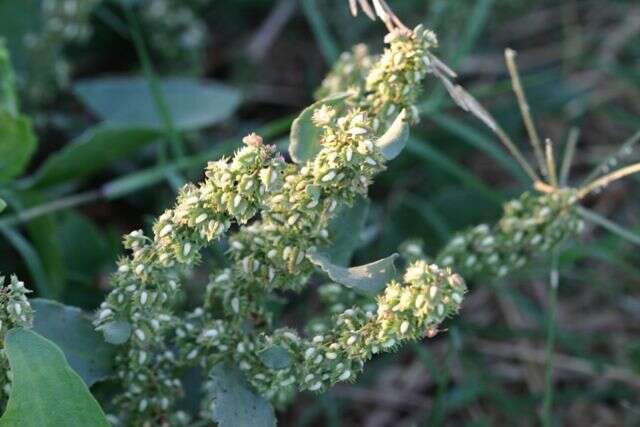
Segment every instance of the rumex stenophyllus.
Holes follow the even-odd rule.
[[[379,301],[382,311],[345,310],[336,318],[326,337],[305,339],[288,329],[273,329],[273,320],[266,306],[271,290],[302,290],[314,268],[307,258],[308,252],[333,240],[327,228],[339,205],[352,203],[357,196],[365,196],[374,176],[385,169],[386,158],[376,144],[382,128],[404,109],[410,109],[426,72],[426,49],[434,43],[432,33],[421,29],[389,38],[390,52],[405,51],[389,63],[391,54],[383,55],[371,68],[380,70],[365,88],[364,98],[347,101],[336,108],[325,108],[313,114],[322,149],[316,156],[302,164],[286,164],[255,134],[244,138],[246,146],[229,161],[210,162],[204,181],[198,185],[187,184],[180,192],[175,206],[157,218],[151,239],[138,230],[125,237],[125,245],[133,254],[121,260],[112,281],[115,288],[97,313],[96,325],[106,330],[119,321],[128,322],[132,331],[118,358],[118,375],[126,390],[115,401],[123,422],[179,422],[185,417],[172,408],[181,388],[175,369],[180,366],[201,365],[207,373],[221,360],[233,360],[247,375],[254,387],[270,399],[282,403],[296,390],[320,391],[338,381],[353,380],[371,354],[396,348],[400,342],[416,338],[457,310],[465,290],[461,277],[433,265],[417,264],[408,269],[403,282],[392,282]],[[231,266],[213,273],[202,305],[182,319],[172,310],[184,273],[199,260],[199,250],[225,234],[233,220],[241,226],[229,239]],[[285,351],[291,362],[288,366],[269,366],[259,356],[274,346]],[[317,347],[324,352],[307,361],[307,355]],[[261,217],[248,225],[243,225],[259,213]],[[398,85],[385,85],[387,80],[397,81]],[[178,322],[174,337],[169,331]],[[170,350],[174,338],[177,352]]]

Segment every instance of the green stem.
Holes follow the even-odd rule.
[[[175,158],[181,159],[185,156],[182,138],[175,126],[172,116],[165,98],[160,84],[156,75],[147,49],[141,34],[141,29],[134,13],[128,5],[122,5],[130,28],[131,36],[147,82],[157,111],[163,123],[169,144]],[[181,186],[185,180],[175,173],[170,173],[167,177],[173,186],[177,188]],[[158,160],[160,164],[166,163],[167,159],[166,147],[165,149],[160,150]]]
[[[559,259],[559,253],[555,249],[552,260],[552,266],[550,276],[550,282],[549,303],[547,325],[546,356],[546,369],[543,408],[542,416],[543,426],[548,427],[552,427],[553,417],[553,408],[554,386],[553,378],[554,366],[554,351],[556,331],[556,316],[558,295],[559,279],[559,273],[558,269]]]

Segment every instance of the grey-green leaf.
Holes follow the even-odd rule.
[[[32,331],[19,328],[8,332],[5,342],[6,351],[13,377],[11,391],[6,411],[0,419],[0,427],[87,427],[108,427],[109,425],[102,410],[80,377],[68,364],[63,353],[54,343]]]
[[[110,123],[133,126],[145,126],[157,129],[164,129],[163,121],[158,113],[147,82],[143,77],[130,77],[108,77],[85,80],[75,84],[73,88],[74,93],[96,116]],[[160,86],[176,128],[186,130],[195,130],[224,121],[232,115],[240,104],[241,96],[237,89],[217,82],[176,77],[160,80]]]
[[[0,214],[7,206],[6,202],[1,198],[0,199]]]
[[[401,112],[392,123],[388,129],[375,143],[380,149],[384,157],[388,160],[393,159],[399,155],[406,145],[409,137],[409,125],[406,118],[406,110],[402,110]]]
[[[124,320],[116,320],[109,322],[100,327],[100,329],[104,335],[104,339],[109,343],[116,345],[120,345],[126,342],[129,338],[131,334],[131,324]]]
[[[304,109],[300,115],[294,120],[291,127],[290,138],[289,153],[293,161],[299,164],[303,163],[313,158],[321,149],[320,136],[320,129],[314,125],[311,119],[314,111],[323,105],[332,106],[338,105],[351,95],[348,93],[342,92],[316,102]]]
[[[21,174],[28,164],[36,148],[37,142],[35,135],[32,129],[31,121],[26,116],[15,116],[11,113],[4,110],[0,110],[0,182],[7,181]]]
[[[321,248],[321,252],[327,255],[332,263],[341,266],[348,266],[354,251],[362,245],[362,241],[361,237],[369,210],[370,204],[370,200],[360,196],[354,202],[352,206],[344,204],[340,205],[336,214],[330,223],[328,229],[331,242],[329,245]]]
[[[272,427],[276,425],[276,420],[273,408],[268,401],[251,390],[249,385],[239,370],[227,363],[220,363],[213,368],[211,377],[215,395],[215,406],[214,421],[221,427]]]
[[[96,382],[110,377],[113,373],[113,364],[116,348],[105,341],[99,332],[94,330],[90,317],[84,312],[78,308],[61,304],[55,301],[37,298],[30,301],[35,312],[33,330],[54,342],[63,352],[72,368],[76,371],[89,387]]]
[[[330,258],[324,253],[313,251],[307,254],[307,258],[313,263],[319,267],[335,282],[351,288],[357,292],[367,296],[374,297],[380,293],[390,281],[396,278],[397,274],[394,263],[395,259],[399,256],[397,253],[390,256],[374,262],[360,266],[348,268],[342,267],[331,263]]]
[[[291,355],[288,350],[280,346],[275,345],[262,350],[258,355],[262,363],[267,367],[271,369],[284,369],[290,366],[292,362]]]
[[[58,152],[51,155],[38,170],[33,177],[32,186],[46,186],[60,183],[68,180],[85,178],[96,173],[117,160],[126,156],[135,150],[158,139],[162,133],[155,130],[146,128],[120,127],[105,125],[99,125],[90,129],[68,144]]]

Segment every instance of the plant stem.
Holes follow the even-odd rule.
[[[129,6],[123,4],[123,8],[130,28],[131,36],[147,82],[157,111],[163,123],[169,144],[174,156],[179,159],[185,156],[182,138],[176,128],[160,84],[154,71],[150,57],[141,34],[140,26],[134,13]],[[167,176],[174,189],[179,187],[184,183],[184,179],[174,172],[170,172]],[[159,152],[159,159],[160,164],[166,163],[167,157],[166,149]]]
[[[536,158],[543,175],[548,176],[548,172],[546,166],[542,149],[542,145],[530,112],[530,108],[523,89],[515,59],[516,52],[511,49],[505,49],[505,56],[506,62],[511,77],[513,89],[515,93],[530,141],[533,147]]]
[[[558,295],[559,279],[559,273],[558,269],[559,259],[559,255],[558,250],[555,250],[552,258],[552,266],[550,276],[549,305],[547,319],[546,361],[546,367],[545,386],[542,419],[544,427],[552,427],[554,384],[553,380],[554,362],[554,352],[556,329],[556,316]]]
[[[611,183],[624,177],[632,174],[640,172],[640,163],[637,163],[621,168],[617,170],[599,178],[591,182],[580,189],[579,189],[577,197],[581,199],[585,197],[590,193],[597,189],[604,187]]]
[[[568,181],[570,169],[575,155],[575,151],[576,147],[579,137],[580,133],[577,128],[571,128],[567,141],[567,144],[564,152],[562,164],[561,165],[559,181],[560,186],[565,186]]]
[[[595,212],[578,205],[576,207],[579,214],[586,219],[601,226],[611,232],[632,243],[640,246],[640,235],[624,228],[619,225]]]

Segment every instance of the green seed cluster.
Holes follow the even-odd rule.
[[[240,369],[246,371],[246,377],[259,392],[272,399],[279,395],[285,395],[297,390],[323,391],[337,382],[351,380],[363,369],[364,363],[376,353],[390,351],[404,342],[421,338],[451,315],[457,312],[466,290],[465,282],[456,274],[423,261],[418,261],[411,264],[407,269],[402,282],[392,281],[377,299],[377,310],[369,311],[361,307],[349,308],[333,318],[333,325],[326,333],[303,339],[290,329],[280,329],[269,335],[246,336],[235,348],[234,358]],[[285,361],[267,359],[264,355],[276,348],[288,356]]]
[[[397,30],[384,37],[389,46],[380,57],[369,55],[365,45],[357,45],[348,53],[344,53],[325,79],[316,94],[316,99],[322,99],[340,92],[348,92],[352,95],[347,103],[359,106],[375,117],[373,127],[375,132],[383,131],[401,110],[406,109],[413,124],[419,121],[419,114],[415,104],[421,92],[420,83],[431,69],[431,60],[427,52],[438,45],[435,34],[419,25],[413,31],[407,32]]]
[[[31,32],[25,35],[23,42],[25,46],[30,75],[24,85],[27,97],[35,103],[49,101],[59,89],[66,87],[69,82],[69,65],[62,52],[64,45],[70,43],[80,43],[87,40],[92,32],[89,20],[91,11],[100,0],[43,0],[40,5],[40,17],[41,27],[38,32]]]
[[[31,292],[23,285],[25,284],[13,274],[7,284],[5,278],[0,276],[0,373],[0,406],[3,407],[9,395],[11,380],[8,360],[3,348],[4,338],[6,334],[11,328],[18,327],[31,327],[33,319],[33,311],[27,299],[27,293]]]
[[[380,59],[372,68],[366,77],[366,103],[369,107],[372,114],[380,118],[381,124],[393,119],[398,112],[405,109],[410,113],[410,117],[413,122],[418,122],[419,116],[415,104],[421,92],[419,83],[430,70],[431,60],[427,54],[429,50],[437,45],[435,34],[419,25],[411,32],[404,32],[397,30],[387,35],[384,40],[391,45],[385,50]]]
[[[257,287],[272,289],[285,289],[300,290],[313,270],[312,264],[306,259],[306,252],[313,247],[327,242],[330,238],[327,226],[341,203],[351,204],[357,195],[366,195],[367,188],[375,175],[384,169],[384,158],[372,140],[371,119],[358,108],[337,119],[330,119],[324,125],[321,138],[322,148],[318,155],[301,166],[291,165],[284,169],[283,184],[279,190],[271,192],[265,199],[266,208],[261,221],[234,234],[230,241],[230,256],[236,262],[234,276],[241,276],[257,282]]]
[[[402,341],[418,337],[456,311],[464,293],[464,282],[456,275],[420,261],[409,266],[403,282],[391,282],[376,305],[338,310],[324,332],[306,340],[287,328],[273,329],[274,319],[268,307],[274,290],[301,290],[314,270],[306,253],[333,240],[327,227],[341,204],[351,204],[357,196],[365,195],[374,176],[385,169],[385,159],[376,143],[377,128],[392,102],[397,108],[409,106],[425,73],[425,49],[432,44],[431,33],[418,28],[415,34],[393,35],[390,48],[383,58],[396,57],[391,69],[386,58],[371,66],[381,68],[380,77],[371,80],[366,98],[357,105],[318,108],[312,119],[320,131],[321,152],[302,165],[286,164],[254,135],[244,138],[247,145],[232,158],[210,163],[204,181],[198,185],[187,184],[179,193],[175,207],[163,213],[153,226],[153,239],[137,230],[125,237],[125,245],[133,255],[121,260],[112,281],[115,287],[97,313],[96,327],[108,330],[114,323],[126,321],[133,331],[118,359],[118,374],[126,389],[116,400],[123,420],[130,424],[180,424],[186,416],[171,409],[182,390],[175,368],[198,365],[208,372],[221,360],[232,360],[245,372],[256,389],[275,402],[285,402],[295,390],[323,390],[338,381],[353,379],[373,353],[390,350]],[[227,232],[233,220],[242,226],[229,239],[230,266],[212,274],[202,306],[179,318],[172,310],[183,272],[198,262],[200,250]],[[203,414],[211,414],[215,396],[210,395],[203,401]],[[168,345],[171,329],[175,329],[174,345]],[[397,92],[395,81],[410,89]],[[378,102],[376,96],[385,96],[385,102]],[[391,80],[386,87],[380,78]],[[247,225],[259,212],[260,218]]]
[[[250,135],[244,139],[246,146],[236,152],[233,158],[212,162],[207,167],[205,180],[198,185],[188,184],[179,191],[176,205],[162,214],[153,226],[154,238],[146,237],[140,229],[124,237],[124,246],[132,252],[131,257],[120,259],[118,270],[112,277],[113,290],[102,304],[98,312],[95,324],[99,329],[108,329],[117,322],[127,321],[132,333],[117,361],[118,374],[126,390],[117,400],[124,413],[135,413],[138,419],[161,420],[180,392],[180,382],[175,377],[176,356],[167,349],[167,335],[178,322],[171,308],[179,290],[181,273],[198,262],[200,249],[221,237],[228,229],[232,221],[245,224],[258,211],[268,190],[277,188],[284,163],[281,157],[274,157],[274,147],[262,145],[261,137]]]
[[[436,257],[436,261],[439,265],[450,266],[468,277],[479,274],[502,277],[528,263],[537,255],[547,252],[566,238],[577,234],[582,230],[583,224],[573,207],[575,203],[575,190],[565,189],[542,195],[524,194],[518,199],[505,203],[503,216],[497,225],[493,227],[483,224],[456,235]]]

